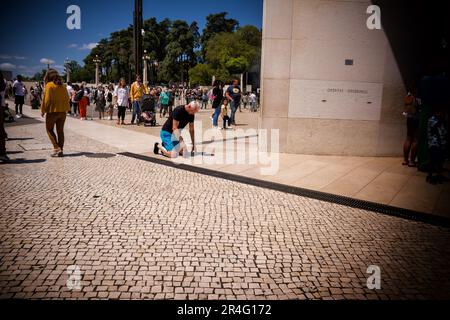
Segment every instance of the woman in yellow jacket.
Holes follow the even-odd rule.
[[[62,80],[57,71],[53,69],[49,69],[45,76],[45,93],[41,108],[41,114],[43,118],[46,114],[46,130],[55,151],[50,155],[53,157],[63,157],[64,139],[64,124],[66,119],[66,115],[69,110],[69,103],[68,94],[66,88],[62,83]],[[56,126],[57,136],[55,135],[54,130],[55,125]]]

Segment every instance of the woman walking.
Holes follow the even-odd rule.
[[[118,109],[118,118],[117,125],[124,124],[126,108],[128,107],[129,96],[129,92],[124,78],[120,78],[119,84],[115,90],[113,96],[115,105],[117,105]]]
[[[26,93],[26,88],[22,81],[23,79],[21,75],[17,75],[17,78],[12,87],[14,95],[15,95],[15,108],[16,118],[21,118],[22,116],[22,111],[24,103]]]
[[[72,93],[70,94],[72,94],[71,98],[73,111],[73,116],[77,116],[79,113],[79,102],[81,99],[83,94],[80,88],[76,83],[72,88],[73,88]]]
[[[114,88],[112,84],[109,84],[106,91],[105,95],[106,97],[107,109],[108,118],[109,120],[113,120],[113,113],[114,109],[113,102],[113,98]]]
[[[67,113],[69,110],[69,102],[67,98],[68,95],[67,90],[62,84],[62,80],[57,71],[53,69],[49,69],[46,74],[44,79],[45,83],[45,93],[43,102],[41,106],[41,114],[46,120],[46,130],[54,149],[53,153],[50,155],[53,157],[63,157],[64,141],[64,125]],[[57,135],[55,135],[54,130],[55,125],[56,127]]]
[[[95,100],[96,107],[95,110],[96,111],[99,113],[99,120],[101,120],[105,118],[104,116],[106,103],[105,92],[103,86],[99,86],[98,90],[96,91]]]
[[[220,115],[221,111],[221,106],[223,98],[223,84],[220,82],[216,80],[214,83],[214,87],[212,93],[212,98],[213,102],[212,107],[215,110],[213,116],[213,126],[214,128],[218,128],[218,119]]]
[[[78,105],[80,117],[80,120],[86,120],[87,116],[87,107],[89,104],[89,100],[88,93],[83,84],[82,87],[80,89],[83,93],[83,95],[81,99],[79,100]]]

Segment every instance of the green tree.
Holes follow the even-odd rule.
[[[247,25],[242,27],[238,28],[236,32],[239,37],[248,44],[254,47],[260,48],[262,43],[262,34],[261,30],[260,30],[254,26],[250,25]]]
[[[176,81],[188,81],[188,70],[197,64],[197,55],[195,50],[199,47],[199,36],[197,23],[195,21],[190,25],[181,20],[176,20],[172,23],[167,39],[166,54],[159,68],[158,79],[163,82]]]
[[[47,69],[42,69],[42,71],[40,72],[35,73],[35,75],[31,78],[35,81],[43,81],[46,73],[47,71]]]
[[[65,64],[66,66],[66,68],[69,68],[70,76],[70,81],[72,82],[76,82],[80,81],[79,75],[81,70],[83,69],[81,65],[76,61],[75,60],[71,60]],[[63,76],[65,78],[67,74],[67,69]]]
[[[182,80],[188,82],[190,77],[193,83],[209,83],[209,77],[215,75],[217,79],[227,81],[235,74],[243,72],[260,61],[261,31],[252,26],[245,26],[239,29],[237,20],[227,18],[226,12],[207,15],[207,23],[201,37],[196,22],[189,24],[185,21],[165,19],[159,22],[154,18],[145,19],[144,26],[143,47],[151,59],[159,62],[158,75],[158,80],[165,83]],[[105,74],[100,77],[102,82],[117,80],[121,77],[131,81],[131,76],[134,72],[133,35],[133,29],[130,25],[128,28],[111,33],[109,37],[100,40],[98,44],[84,59],[84,66],[79,68],[72,76],[73,81],[94,81],[95,75],[95,65],[93,61],[97,55],[101,62],[101,67]],[[195,68],[200,61],[202,66]],[[193,72],[187,72],[194,68]]]
[[[248,69],[249,65],[249,64],[246,58],[242,56],[235,58],[230,58],[225,64],[226,69],[227,69],[230,74],[238,74],[243,73]]]
[[[222,72],[226,70],[228,74],[232,75],[244,72],[252,65],[257,62],[259,56],[260,48],[251,45],[237,33],[220,33],[209,40],[207,48],[206,61],[215,70]]]
[[[207,44],[210,39],[217,34],[222,33],[231,33],[235,31],[239,24],[237,20],[233,19],[228,19],[225,17],[229,14],[226,12],[219,12],[221,13],[211,14],[206,17],[206,23],[201,39],[201,43],[203,47],[202,52],[203,57],[206,58]]]
[[[209,65],[205,64],[197,64],[197,65],[189,70],[189,78],[192,85],[211,85],[211,82],[214,71]]]

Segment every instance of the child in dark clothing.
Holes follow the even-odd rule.
[[[434,184],[440,183],[449,180],[443,176],[443,165],[445,161],[445,154],[447,142],[446,140],[447,134],[447,130],[445,126],[445,113],[441,110],[436,110],[433,115],[428,121],[427,131],[428,141],[428,147],[430,155],[429,173],[426,179],[427,183]]]

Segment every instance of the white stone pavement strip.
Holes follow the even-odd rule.
[[[450,298],[450,230],[283,193],[120,156],[102,159],[82,156],[74,151],[117,153],[118,149],[98,142],[71,131],[67,133],[68,157],[60,159],[48,158],[48,151],[37,150],[11,154],[11,158],[43,159],[33,163],[13,163],[0,166],[0,195],[1,199],[0,232],[0,298],[117,299],[353,299]],[[46,140],[41,123],[7,128],[14,138],[34,137],[38,144]],[[381,289],[369,289],[367,268],[373,265],[381,268]],[[18,141],[8,141],[8,150],[21,150]],[[68,269],[81,271],[78,276]]]
[[[136,153],[141,153],[148,152],[153,149],[153,144],[161,139],[159,137],[137,132],[122,129],[117,127],[105,125],[90,120],[80,121],[79,119],[68,116],[65,125],[65,129],[75,132],[80,135],[99,141],[105,144],[119,149],[125,151]],[[29,107],[25,105],[24,114],[27,116],[44,121],[40,114],[40,110],[33,110]]]

